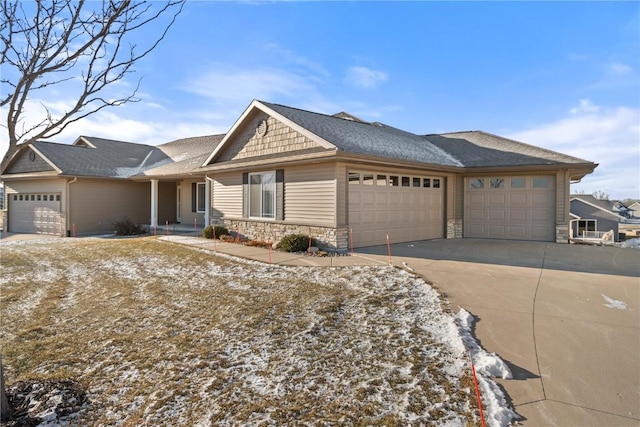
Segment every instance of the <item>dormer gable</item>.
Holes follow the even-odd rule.
[[[95,149],[97,147],[89,141],[90,140],[83,136],[81,136],[71,145],[81,147],[91,148]]]

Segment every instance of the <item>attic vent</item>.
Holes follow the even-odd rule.
[[[372,122],[371,124],[375,126],[382,127],[384,126],[383,123],[379,122]]]
[[[255,132],[258,137],[264,137],[266,134],[268,130],[268,124],[266,120],[262,120],[258,125],[256,128]]]

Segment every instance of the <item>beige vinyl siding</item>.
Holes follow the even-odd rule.
[[[566,171],[557,172],[556,181],[556,224],[569,224],[569,215],[570,211],[569,204],[570,197],[569,192],[569,188],[570,180]]]
[[[218,174],[214,176],[213,191],[213,211],[212,215],[214,220],[218,220],[223,217],[228,218],[242,218],[242,204],[243,200],[242,177],[242,172],[227,174]]]
[[[5,193],[44,193],[48,192],[56,194],[61,194],[64,202],[64,193],[66,180],[61,178],[54,178],[50,179],[37,180],[23,181],[11,181],[10,179],[5,181]]]
[[[344,226],[348,225],[348,198],[347,175],[347,165],[339,162],[336,166],[336,186],[337,198],[336,196],[337,204],[336,208],[337,222],[337,226]]]
[[[465,180],[463,176],[459,175],[451,175],[449,179],[454,180],[453,190],[453,194],[451,197],[453,200],[453,208],[452,219],[461,220],[464,218],[464,184]]]
[[[182,224],[193,225],[195,220],[196,227],[204,226],[205,221],[204,212],[193,212],[192,200],[193,194],[192,195],[193,183],[205,183],[205,177],[195,179],[182,181]]]
[[[150,183],[113,180],[85,179],[80,179],[77,181],[69,184],[69,200],[70,222],[66,225],[71,231],[75,225],[76,235],[80,235],[113,232],[113,223],[128,218],[134,223],[143,224],[150,224],[150,199],[151,195]]]
[[[336,222],[336,169],[334,164],[322,164],[318,165],[307,165],[298,167],[286,168],[284,173],[285,187],[285,214],[284,218],[286,222],[305,223],[334,226]]]

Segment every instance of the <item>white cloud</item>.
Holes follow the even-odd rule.
[[[609,69],[613,74],[618,75],[626,75],[631,73],[632,69],[631,67],[625,64],[617,62],[613,62],[609,64]]]
[[[571,109],[570,112],[575,115],[577,114],[588,113],[596,113],[600,110],[598,106],[594,104],[588,99],[581,99],[579,104],[578,106]]]
[[[588,160],[599,164],[594,173],[586,176],[581,183],[571,187],[573,191],[582,190],[589,193],[599,190],[607,192],[613,198],[640,198],[640,109],[627,107],[599,108],[588,100],[581,100],[579,106],[570,110],[571,115],[552,122],[541,124],[506,136],[513,139],[536,145]]]
[[[388,76],[385,72],[378,70],[374,70],[366,67],[354,66],[347,69],[345,79],[346,83],[362,88],[372,88],[378,86],[387,81]]]
[[[253,99],[269,100],[278,97],[303,97],[307,94],[316,93],[316,87],[303,76],[282,69],[272,68],[251,69],[222,66],[197,76],[184,84],[183,88],[189,92],[220,102],[239,102],[246,106]]]

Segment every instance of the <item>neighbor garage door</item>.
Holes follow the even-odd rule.
[[[358,247],[385,244],[387,234],[391,242],[403,242],[439,238],[443,238],[444,228],[443,222],[444,210],[444,178],[431,176],[392,174],[384,172],[370,172],[350,171],[348,176],[349,218],[349,225],[351,229],[353,246]]]
[[[465,206],[464,237],[546,241],[555,241],[555,178],[551,176],[529,176],[503,177],[490,176],[486,177],[465,178]]]
[[[9,231],[15,233],[26,233],[49,234],[59,235],[61,231],[60,213],[61,209],[60,194],[37,194],[13,194],[9,196]]]

